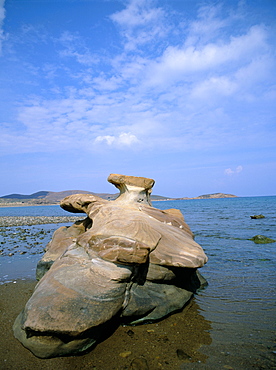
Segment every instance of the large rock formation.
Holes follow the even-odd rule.
[[[179,210],[173,209],[162,211],[151,206],[150,195],[155,180],[144,178],[113,174],[107,179],[120,190],[120,196],[114,201],[108,201],[89,194],[77,194],[66,197],[61,202],[61,207],[70,212],[85,213],[87,217],[71,226],[59,228],[46,248],[46,252],[37,267],[37,277],[39,281],[32,296],[14,323],[14,336],[38,357],[45,358],[80,353],[99,341],[105,331],[114,326],[114,322],[124,322],[134,324],[158,320],[184,307],[196,290],[206,283],[196,269],[206,264],[207,258],[201,247],[194,241],[192,233]]]

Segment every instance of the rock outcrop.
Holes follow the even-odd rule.
[[[250,240],[254,241],[257,244],[263,244],[274,243],[275,241],[276,240],[267,237],[263,235],[257,235],[249,239]]]
[[[107,201],[91,194],[79,194],[71,195],[63,199],[60,204],[63,209],[76,213],[85,213],[87,217],[68,227],[61,227],[55,232],[51,241],[46,248],[46,252],[37,267],[37,277],[39,281],[32,296],[14,323],[14,335],[26,347],[38,357],[45,358],[81,353],[99,341],[106,330],[121,322],[135,324],[155,321],[183,308],[197,290],[207,283],[197,270],[208,261],[203,249],[194,241],[193,235],[179,210],[171,209],[162,211],[151,206],[150,195],[155,180],[145,178],[113,174],[107,179],[121,191],[119,197],[113,201]]]

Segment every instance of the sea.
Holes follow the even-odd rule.
[[[206,322],[205,338],[207,333],[209,340],[207,344],[199,338],[200,349],[207,357],[206,363],[185,364],[185,369],[244,369],[243,364],[250,358],[256,365],[255,369],[275,369],[276,348],[275,344],[276,314],[276,243],[258,244],[250,239],[257,235],[263,235],[276,241],[276,196],[262,196],[260,197],[241,197],[233,198],[154,201],[152,206],[160,209],[179,208],[194,234],[196,242],[201,245],[209,259],[207,263],[199,272],[208,280],[208,286],[195,295],[194,300],[198,308],[197,312],[198,318]],[[0,228],[0,248],[2,252],[0,259],[0,283],[14,282],[17,278],[26,279],[35,279],[35,266],[43,253],[43,249],[51,237],[53,231],[62,224],[39,225]],[[0,207],[0,216],[63,216],[69,214],[58,206]],[[264,218],[252,219],[251,215],[264,214]]]

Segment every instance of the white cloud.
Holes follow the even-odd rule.
[[[4,39],[4,34],[3,25],[5,17],[5,10],[4,6],[5,4],[5,0],[0,0],[0,57],[2,53],[2,43]]]
[[[5,34],[0,72],[0,87],[1,93],[0,152],[11,157],[6,163],[14,162],[15,174],[22,161],[28,163],[30,158],[39,163],[43,159],[43,168],[50,169],[56,160],[67,164],[62,167],[71,176],[82,173],[91,176],[81,164],[94,163],[93,172],[110,170],[125,173],[134,168],[143,176],[146,168],[150,177],[157,173],[169,184],[169,179],[177,180],[183,193],[183,178],[191,178],[191,188],[200,183],[205,187],[216,178],[224,178],[224,184],[244,183],[242,163],[246,163],[246,175],[247,181],[249,168],[271,160],[275,144],[275,33],[271,1],[266,1],[257,11],[250,1],[214,2],[152,0],[112,1],[112,6],[98,7],[94,1],[83,2],[82,9],[90,10],[84,16],[65,2],[62,8],[53,1],[53,11],[48,14],[45,23],[45,13],[37,0],[33,2],[30,11],[25,12],[23,2],[17,0],[17,6],[10,11],[12,5],[6,0],[9,35]],[[3,38],[4,1],[0,0],[0,45]],[[236,193],[229,187],[217,191]],[[171,176],[164,177],[164,167],[168,170]],[[110,16],[113,8],[122,10]],[[72,170],[72,160],[79,165]],[[198,4],[211,4],[198,9]]]
[[[227,96],[231,95],[236,92],[237,88],[237,83],[233,81],[229,78],[225,76],[219,77],[214,76],[206,80],[201,81],[195,85],[191,92],[191,96],[195,99],[206,99],[210,100],[211,97],[217,100],[219,96]]]
[[[226,41],[219,40],[215,43],[200,44],[191,46],[168,46],[159,60],[151,62],[148,72],[148,83],[161,86],[167,82],[173,83],[177,81],[185,80],[189,80],[189,76],[195,77],[194,73],[208,73],[209,71],[216,75],[220,72],[225,73],[230,73],[239,66],[248,64],[257,56],[267,51],[266,34],[264,27],[260,26],[253,26],[245,34],[233,37]]]
[[[130,133],[121,133],[118,137],[109,135],[101,136],[96,137],[95,142],[96,143],[105,143],[110,146],[112,145],[120,147],[123,146],[131,147],[130,146],[140,143],[139,142],[138,138],[134,135]]]
[[[124,45],[125,50],[134,50],[138,46],[148,43],[153,40],[158,41],[158,37],[163,36],[166,32],[166,28],[164,27],[165,13],[161,7],[154,7],[154,2],[151,0],[130,0],[127,5],[126,8],[121,11],[114,13],[110,17],[115,23],[121,27],[123,35],[126,41]]]
[[[235,174],[237,174],[241,172],[242,172],[243,168],[240,164],[239,166],[235,167],[237,168],[233,170],[230,168],[225,169],[224,173],[229,176],[231,176]]]
[[[115,137],[115,136],[106,135],[104,136],[97,136],[95,140],[96,143],[102,143],[106,142],[108,145],[112,145],[114,142],[116,138]]]
[[[224,173],[227,175],[231,176],[232,175],[236,172],[234,171],[230,168],[226,169],[225,169]]]
[[[75,59],[78,63],[89,66],[98,63],[100,59],[99,56],[94,53],[93,54],[85,44],[82,38],[75,34],[74,34],[67,31],[62,33],[61,37],[58,40],[61,45],[62,45],[63,49],[59,53],[60,56],[64,58],[71,58]]]
[[[234,78],[244,90],[250,93],[251,89],[255,89],[256,86],[258,86],[258,91],[261,91],[261,87],[262,81],[268,81],[273,74],[275,70],[275,60],[269,52],[265,53],[260,53],[253,58],[248,64],[241,65],[237,69],[234,74]],[[250,95],[254,95],[254,91],[252,91]],[[263,87],[266,88],[266,86]]]
[[[33,140],[33,147],[47,151],[58,147],[60,140],[68,148],[80,145],[90,150],[95,143],[115,148],[129,148],[134,144],[143,149],[177,151],[238,145],[246,139],[249,144],[259,135],[265,143],[265,135],[261,136],[265,120],[259,119],[258,130],[253,129],[252,116],[255,120],[254,106],[247,107],[246,115],[242,105],[245,101],[260,101],[260,92],[272,94],[272,80],[273,72],[272,49],[267,40],[269,30],[263,25],[247,25],[235,30],[232,15],[221,16],[222,5],[201,8],[197,17],[188,20],[183,12],[182,18],[172,20],[163,8],[155,6],[156,2],[145,0],[128,1],[125,9],[110,16],[122,34],[122,45],[116,42],[116,54],[112,48],[103,56],[89,44],[87,35],[65,31],[58,37],[51,37],[54,47],[56,60],[52,57],[37,65],[36,75],[29,79],[37,83],[37,99],[29,99],[20,103],[16,124],[22,128],[21,142]],[[15,134],[7,127],[4,133],[12,136],[19,152],[21,146]],[[39,78],[46,80],[49,85],[40,84]],[[239,170],[225,169],[229,175]],[[113,39],[118,41],[119,32]]]
[[[97,77],[93,78],[91,82],[93,87],[102,92],[105,91],[110,91],[118,89],[121,86],[122,82],[123,82],[121,77],[115,76],[111,76],[111,78],[108,78],[102,74]]]
[[[136,136],[130,133],[123,133],[119,135],[118,142],[120,144],[129,146],[135,144],[139,142],[139,141]]]
[[[186,46],[209,41],[208,42],[212,39],[229,23],[229,19],[220,17],[220,14],[222,9],[221,5],[207,5],[199,8],[198,12],[198,16],[196,20],[191,21],[188,31],[188,35],[185,44]]]
[[[159,21],[161,16],[163,18],[164,12],[162,8],[154,8],[150,6],[154,3],[150,0],[130,0],[126,8],[121,11],[115,13],[111,15],[111,19],[116,22],[120,25],[126,27],[131,27],[144,26],[153,22]]]

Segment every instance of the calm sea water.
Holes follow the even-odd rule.
[[[41,216],[67,216],[71,214],[64,210],[58,205],[50,205],[48,206],[29,206],[23,207],[25,206],[15,207],[0,207],[0,217],[3,216],[34,216],[32,217]],[[73,214],[71,215],[75,215],[77,214]],[[83,217],[83,214],[79,214],[82,215]]]
[[[235,369],[243,369],[242,363],[243,359],[248,357],[264,359],[266,366],[258,368],[273,368],[273,358],[276,348],[272,347],[275,343],[276,315],[276,243],[264,244],[256,244],[248,239],[260,234],[276,240],[276,196],[268,197],[253,197],[218,199],[171,201],[153,202],[153,206],[160,209],[177,208],[181,210],[187,223],[195,234],[195,239],[203,248],[209,258],[208,263],[200,270],[210,285],[194,298],[199,307],[199,313],[211,326],[209,332],[212,344],[207,346],[202,345],[202,351],[206,353],[209,359],[201,368],[221,368],[216,365],[228,363],[235,364]],[[0,216],[63,216],[69,214],[58,206],[40,206],[38,207],[22,207],[0,208]],[[12,260],[13,257],[0,257],[1,265],[1,258],[10,258],[9,263],[20,264],[25,255]],[[262,214],[266,217],[262,219],[251,219],[250,215]],[[184,368],[200,368],[201,364],[186,364]],[[41,256],[34,256],[32,261],[33,265]]]
[[[200,270],[210,285],[206,289],[198,294],[195,299],[200,308],[200,314],[211,323],[211,334],[212,344],[202,348],[210,358],[202,368],[209,365],[208,369],[223,367],[226,362],[233,365],[233,369],[247,369],[246,365],[242,365],[247,358],[256,359],[256,368],[261,368],[269,369],[276,368],[275,358],[276,300],[276,243],[264,244],[256,244],[248,239],[260,234],[276,240],[276,195],[267,197],[253,197],[218,199],[154,202],[154,206],[161,209],[172,208],[179,208],[195,235],[195,239],[204,249],[209,259],[208,263]],[[262,219],[251,219],[250,215],[262,214],[266,217]],[[186,364],[184,368],[195,368],[193,364]],[[261,362],[259,367],[257,361]]]

